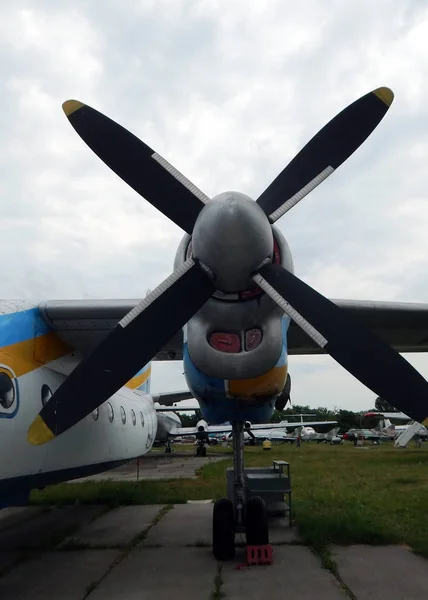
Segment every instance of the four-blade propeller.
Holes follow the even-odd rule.
[[[216,290],[216,281],[209,267],[195,256],[188,260],[125,317],[88,357],[81,362],[45,405],[29,429],[28,438],[31,443],[41,444],[66,431],[103,403],[119,389],[170,340],[179,329],[197,312]],[[252,279],[328,353],[358,379],[377,394],[418,421],[427,418],[428,384],[416,370],[394,350],[328,300],[279,265],[269,264],[262,266],[248,274],[248,281]],[[64,111],[76,131],[97,155],[118,175],[159,210],[190,234],[194,233],[209,199],[164,159],[126,130],[94,109],[74,100],[69,100],[63,104]],[[394,97],[389,88],[378,88],[351,104],[326,125],[299,153],[258,199],[260,218],[274,222],[342,164],[366,139],[385,115]]]

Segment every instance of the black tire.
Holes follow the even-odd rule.
[[[227,498],[216,500],[213,510],[213,551],[214,557],[218,560],[230,560],[234,558],[235,554],[235,533],[234,510],[232,502]]]
[[[197,457],[201,456],[201,448],[202,447],[198,446],[196,451],[196,455]]]
[[[264,500],[258,496],[253,496],[246,502],[246,533],[247,545],[265,545],[269,544],[269,537],[268,520],[266,506]]]
[[[202,447],[204,448],[201,448],[201,455],[202,457],[206,457],[207,453],[207,451],[206,447]]]

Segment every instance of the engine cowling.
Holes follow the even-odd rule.
[[[190,358],[195,367],[205,374],[217,378],[231,380],[253,378],[263,375],[273,368],[280,357],[283,347],[283,326],[284,312],[257,286],[250,290],[228,294],[217,291],[189,321],[184,329]],[[294,271],[291,253],[286,240],[278,229],[272,226],[274,244],[273,261],[291,272]],[[186,234],[183,238],[177,251],[174,266],[175,270],[192,255],[192,237]]]
[[[203,433],[207,431],[207,422],[204,420],[199,420],[196,426],[197,430],[199,433]]]

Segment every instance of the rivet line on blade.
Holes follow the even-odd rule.
[[[328,166],[320,173],[301,189],[295,194],[291,197],[275,211],[269,216],[270,221],[275,222],[302,199],[321,183],[330,175],[334,172],[334,168],[332,166]]]
[[[287,314],[314,340],[317,345],[323,348],[327,345],[328,341],[295,309],[259,274],[256,274],[253,278],[256,282],[276,303]]]
[[[181,277],[194,266],[194,262],[192,258],[190,258],[182,264],[143,300],[128,313],[119,323],[119,324],[123,329],[128,325],[152,303],[177,281]]]
[[[167,171],[176,179],[190,191],[200,200],[205,204],[210,198],[205,194],[190,181],[179,171],[165,159],[162,156],[155,152],[151,157],[155,160]]]

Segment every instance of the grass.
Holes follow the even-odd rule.
[[[396,543],[408,545],[416,552],[428,557],[428,520],[425,515],[428,504],[428,443],[418,450],[411,444],[404,450],[394,448],[386,443],[381,446],[370,446],[365,450],[346,444],[339,447],[306,443],[299,449],[287,444],[273,445],[271,452],[265,452],[259,447],[248,447],[245,452],[247,466],[264,466],[276,458],[290,461],[295,519],[303,542],[310,545],[322,558],[331,544],[379,544]],[[128,482],[90,482],[59,485],[33,492],[31,498],[32,504],[59,505],[78,501],[89,504],[100,503],[115,506],[122,504],[170,504],[224,496],[226,492],[225,468],[232,465],[232,454],[229,458],[201,467],[196,480],[179,479],[143,481],[138,483]],[[211,448],[209,452],[225,452],[224,448]]]

